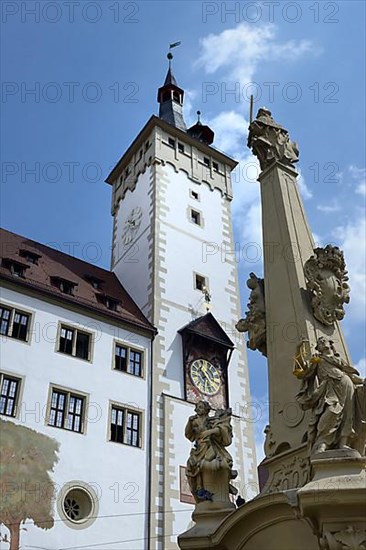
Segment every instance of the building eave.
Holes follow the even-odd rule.
[[[155,127],[158,126],[164,130],[175,136],[191,146],[195,147],[207,155],[212,156],[224,164],[228,165],[233,170],[238,164],[238,162],[224,153],[213,147],[203,143],[192,137],[187,133],[172,125],[155,115],[153,115],[148,121],[125,152],[121,157],[107,177],[105,182],[112,185],[119,176],[126,165],[128,165],[132,157],[137,151],[141,147],[141,143],[147,138]]]
[[[67,295],[58,296],[52,291],[45,288],[41,288],[37,285],[29,281],[18,278],[15,280],[13,276],[0,273],[0,287],[9,288],[18,292],[28,294],[44,300],[66,309],[75,310],[102,320],[106,322],[112,323],[120,327],[127,327],[130,331],[132,326],[139,333],[144,335],[153,340],[158,332],[155,327],[149,327],[144,324],[137,321],[124,319],[119,315],[112,312],[104,312],[90,304],[84,303],[76,303],[75,300]]]

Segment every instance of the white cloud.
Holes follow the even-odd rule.
[[[353,179],[356,183],[355,193],[356,191],[356,193],[361,195],[366,196],[366,168],[359,168],[353,165],[350,165],[349,170],[350,173]]]
[[[347,310],[347,315],[353,320],[360,320],[364,318],[366,305],[366,224],[363,210],[361,213],[357,212],[358,216],[343,226],[339,226],[334,230],[333,234],[340,242],[340,247],[344,252],[346,264],[349,274],[351,293],[351,300]]]
[[[216,133],[215,146],[219,149],[232,156],[239,162],[238,166],[232,174],[233,192],[235,199],[233,203],[233,216],[237,239],[242,250],[248,243],[256,243],[261,250],[262,239],[261,226],[260,185],[257,180],[260,170],[257,158],[253,156],[247,148],[246,142],[248,130],[248,120],[241,114],[231,110],[222,112],[207,123]],[[251,247],[246,256],[256,257],[255,247]],[[263,258],[258,257],[259,262]]]
[[[233,110],[229,111],[224,111],[212,119],[211,119],[209,124],[215,132],[215,147],[235,157],[239,155],[242,156],[243,152],[246,152],[246,137],[248,133],[248,122],[243,115],[242,115]]]
[[[194,111],[194,107],[195,101],[198,95],[196,90],[186,89],[184,97],[184,118],[188,128],[195,123],[197,119],[197,115]]]
[[[341,210],[341,207],[339,203],[334,199],[327,204],[321,204],[317,205],[317,210],[318,210],[325,213],[332,213],[337,212]]]
[[[299,174],[299,176],[297,180],[297,184],[299,188],[301,196],[305,200],[312,198],[313,195],[311,191],[308,187],[305,181],[305,179],[299,167],[297,167],[297,170]]]
[[[234,28],[225,30],[219,34],[211,34],[201,39],[201,54],[197,61],[197,65],[203,67],[207,74],[212,74],[221,69],[225,70],[229,79],[243,83],[251,82],[259,63],[263,61],[293,61],[305,54],[311,54],[316,55],[320,50],[310,40],[292,40],[281,43],[276,41],[277,27],[272,24],[254,26],[244,22]]]
[[[319,50],[308,40],[292,40],[281,43],[277,38],[277,27],[271,24],[254,26],[242,22],[234,28],[227,29],[218,34],[211,34],[201,39],[201,53],[195,65],[203,68],[208,75],[221,71],[224,78],[243,83],[251,82],[260,62],[264,60],[279,61],[290,61],[296,59],[305,54],[311,53],[316,54]],[[239,165],[233,174],[233,187],[235,199],[233,205],[233,216],[236,233],[241,245],[249,243],[262,243],[261,222],[260,188],[257,179],[260,172],[258,161],[247,149],[248,120],[240,113],[234,110],[222,112],[207,122],[215,132],[215,146],[239,161]],[[300,173],[298,183],[301,195],[305,199],[311,198],[312,194]]]
[[[362,378],[365,378],[366,376],[366,358],[361,358],[354,366],[359,372]]]

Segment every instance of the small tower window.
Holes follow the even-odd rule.
[[[179,103],[180,103],[180,95],[177,91],[173,91],[173,100]]]
[[[208,157],[204,157],[203,160],[204,164],[208,167],[210,167],[210,159]]]
[[[207,287],[207,281],[205,277],[198,274],[195,274],[195,289],[202,291],[204,291]]]
[[[190,194],[191,198],[193,198],[195,200],[199,201],[199,193],[193,190],[190,190]]]
[[[201,215],[199,212],[192,209],[191,210],[191,219],[192,223],[193,223],[197,225],[201,225]]]
[[[183,154],[185,150],[184,145],[182,143],[178,142],[178,151]]]
[[[175,148],[175,141],[174,139],[169,137],[168,139],[168,143],[170,147]]]
[[[214,172],[219,172],[219,164],[215,162],[212,163],[213,169]]]
[[[162,101],[165,102],[170,100],[171,99],[171,95],[170,91],[167,91],[163,93],[162,97]]]

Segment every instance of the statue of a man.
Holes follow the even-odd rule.
[[[265,308],[264,285],[264,280],[258,277],[251,271],[247,284],[248,288],[251,290],[246,317],[238,321],[235,328],[240,332],[248,332],[248,338],[247,347],[253,350],[258,350],[265,356],[267,356],[266,333],[266,317]]]
[[[264,107],[259,109],[256,119],[249,125],[248,146],[252,149],[253,153],[258,159],[262,170],[269,166],[275,160],[276,160],[286,165],[291,166],[298,161],[299,153],[297,144],[290,139],[287,131],[273,119],[270,111]]]
[[[231,456],[225,447],[229,446],[232,442],[231,409],[216,411],[214,416],[209,415],[211,409],[209,403],[200,400],[195,407],[196,414],[190,417],[186,426],[185,437],[195,444],[191,450],[187,465],[186,474],[191,491],[197,503],[207,500],[229,502],[229,494],[236,494],[238,490],[230,484],[230,480],[235,478],[237,474],[232,468],[233,462]]]
[[[320,453],[332,449],[348,449],[353,448],[364,452],[365,442],[365,420],[364,415],[360,409],[360,401],[356,398],[359,391],[364,388],[364,380],[360,378],[357,370],[341,359],[334,347],[333,342],[323,337],[317,339],[316,352],[308,359],[300,352],[296,359],[294,374],[303,381],[300,391],[296,396],[300,405],[304,410],[311,409],[311,416],[308,432],[308,440],[313,453]]]

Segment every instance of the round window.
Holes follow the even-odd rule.
[[[73,521],[78,522],[88,519],[92,513],[93,505],[92,498],[84,489],[76,488],[69,491],[66,495],[63,503],[64,511],[68,518]]]
[[[98,514],[99,502],[98,496],[93,488],[87,483],[80,481],[66,483],[59,494],[57,501],[57,506],[60,517],[64,519],[66,525],[71,528],[76,529],[84,529],[90,526],[95,521]]]

